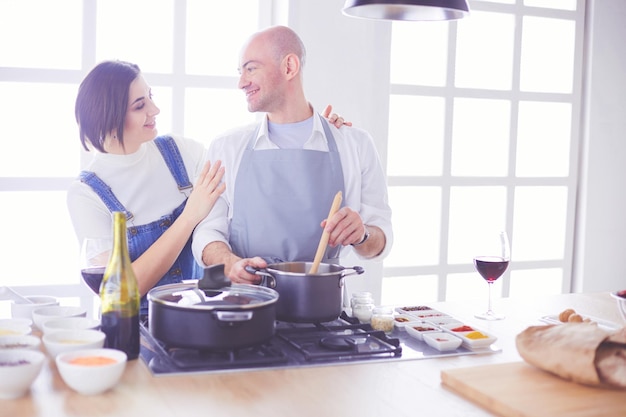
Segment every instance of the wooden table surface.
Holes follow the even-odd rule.
[[[573,308],[579,313],[622,324],[615,301],[606,293],[590,294],[569,294],[528,299],[497,299],[494,304],[495,309],[506,314],[506,320],[487,322],[473,318],[473,314],[484,309],[486,301],[428,303],[433,307],[497,336],[501,352],[485,355],[475,355],[419,360],[225,373],[164,376],[154,377],[141,359],[129,362],[121,381],[114,389],[96,396],[83,396],[74,392],[63,383],[53,362],[47,363],[27,396],[13,400],[0,400],[0,416],[13,417],[166,416],[170,417],[219,416],[305,416],[341,416],[378,417],[423,416],[468,417],[493,415],[442,386],[440,373],[445,369],[521,361],[514,344],[515,336],[528,326],[542,324],[538,319],[547,315],[555,315],[566,308]]]

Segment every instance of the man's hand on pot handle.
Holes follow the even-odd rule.
[[[252,258],[243,258],[233,264],[228,274],[228,278],[230,278],[233,283],[244,284],[259,284],[261,281],[261,276],[246,271],[246,266],[250,266],[256,269],[265,268],[267,267],[267,263],[262,257],[254,257]]]

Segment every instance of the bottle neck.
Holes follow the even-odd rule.
[[[113,248],[112,257],[128,257],[127,238],[126,219],[123,212],[113,212]]]

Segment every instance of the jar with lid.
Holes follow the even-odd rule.
[[[373,300],[372,294],[369,292],[360,292],[358,293],[354,293],[351,299],[352,316],[358,319],[362,323],[369,323],[371,318],[373,308],[375,307]]]
[[[371,320],[371,325],[374,330],[384,331],[387,334],[392,332],[394,328],[394,323],[393,308],[384,306],[379,307],[375,307],[372,311]]]
[[[356,292],[352,294],[351,303],[351,308],[354,308],[355,305],[359,303],[362,304],[372,304],[374,303],[373,298],[373,296],[371,292],[363,291],[361,292]]]

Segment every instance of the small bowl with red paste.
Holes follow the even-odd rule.
[[[454,335],[448,333],[440,332],[427,332],[422,335],[425,342],[430,346],[440,351],[448,351],[457,349],[462,343],[462,340],[458,337]]]

